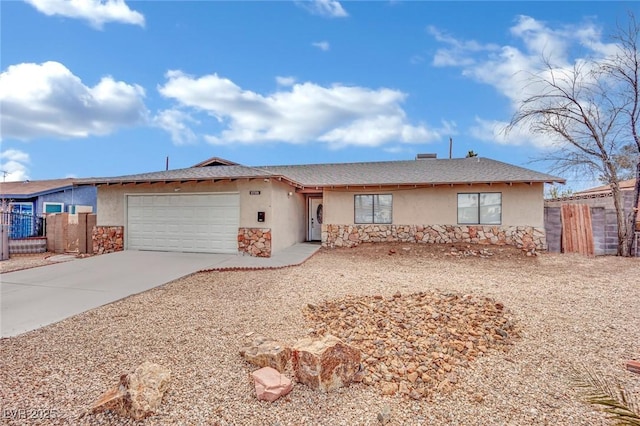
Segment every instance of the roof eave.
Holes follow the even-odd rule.
[[[321,184],[317,183],[313,184],[305,184],[305,188],[327,188],[331,189],[342,188],[357,188],[382,187],[386,188],[397,187],[429,187],[442,186],[465,185],[484,185],[505,184],[509,185],[514,184],[553,183],[559,183],[563,184],[567,181],[563,179],[552,180],[554,179],[536,180],[519,180],[515,179],[513,180],[485,181],[462,181],[458,182],[448,181],[424,182],[391,182],[369,183],[341,183]]]
[[[80,181],[76,182],[76,186],[83,186],[120,185],[135,184],[176,183],[180,184],[193,182],[197,183],[206,182],[211,182],[216,183],[222,181],[229,180],[233,181],[238,180],[273,179],[279,181],[283,181],[295,187],[302,188],[305,186],[284,176],[280,175],[242,176],[217,176],[205,177],[183,178],[146,179],[104,179]]]

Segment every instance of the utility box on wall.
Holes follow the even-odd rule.
[[[258,212],[257,213],[257,221],[260,222],[265,222],[265,213],[264,211],[260,211]]]

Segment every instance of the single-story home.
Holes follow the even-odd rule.
[[[30,180],[0,183],[0,199],[10,207],[10,211],[29,215],[40,216],[49,213],[60,213],[64,212],[73,213],[79,211],[95,212],[97,204],[96,188],[88,186],[75,187],[73,178],[66,178],[62,179],[42,180]]]
[[[215,157],[188,168],[114,177],[76,180],[76,186],[97,186],[97,225],[93,235],[105,251],[125,249],[220,253],[242,253],[266,257],[298,242],[317,241],[326,247],[350,247],[364,242],[465,243],[508,244],[520,247],[545,249],[545,236],[543,210],[544,183],[564,183],[565,179],[486,158],[437,159],[432,155],[419,155],[415,160],[373,162],[249,167]]]

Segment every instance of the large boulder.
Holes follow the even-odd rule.
[[[324,391],[329,391],[349,385],[353,381],[361,380],[360,350],[346,344],[336,337],[331,335],[320,338],[306,338],[299,341],[293,346],[293,368],[297,381],[303,383],[312,388]]]
[[[111,410],[123,416],[129,417],[135,420],[140,420],[156,412],[169,385],[171,373],[168,369],[157,364],[146,361],[132,372],[122,375],[118,384],[103,394],[91,407],[91,412],[95,413],[106,410]]]
[[[288,394],[292,390],[293,386],[292,381],[275,369],[270,367],[264,367],[252,373],[257,399],[272,402],[283,396]]]
[[[243,347],[240,351],[240,355],[247,361],[259,367],[271,367],[283,373],[291,356],[291,349],[274,340],[261,337],[256,337],[249,346]]]

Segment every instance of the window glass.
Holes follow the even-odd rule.
[[[501,193],[481,193],[480,196],[480,223],[485,224],[501,224]]]
[[[373,223],[373,197],[369,195],[355,195],[355,223]]]
[[[458,194],[458,223],[463,224],[475,224],[479,223],[478,210],[478,194]]]
[[[369,194],[365,195],[354,195],[354,219],[355,223],[373,223],[388,224],[392,223],[392,194],[378,194],[372,195]]]
[[[11,203],[11,211],[15,213],[28,214],[33,214],[33,204],[31,203]]]
[[[54,203],[44,202],[43,205],[44,213],[59,213],[63,212],[63,204],[61,203]]]
[[[462,193],[458,195],[458,224],[501,224],[501,193]]]
[[[388,194],[384,195],[374,195],[374,223],[387,224],[392,223],[392,195]]]

